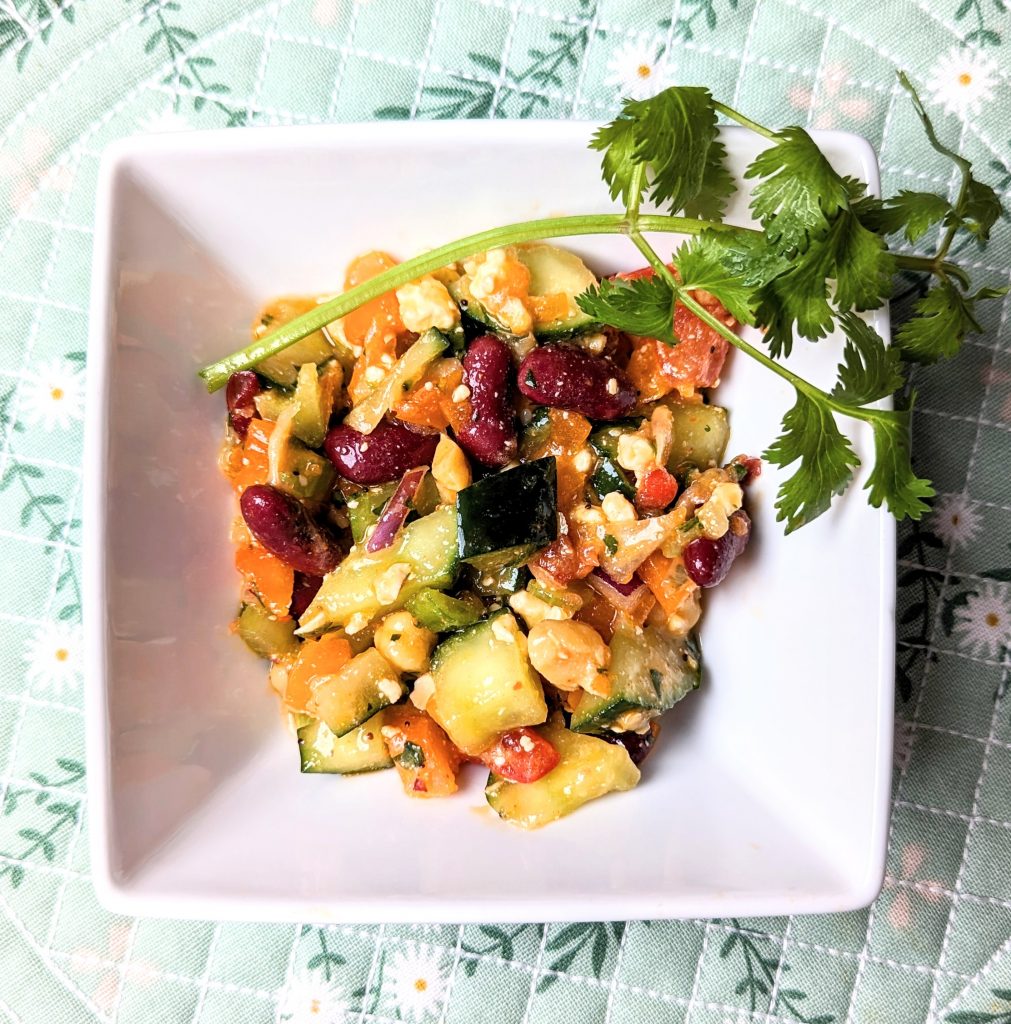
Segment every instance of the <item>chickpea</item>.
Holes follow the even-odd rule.
[[[528,635],[528,653],[531,664],[547,681],[561,690],[570,691],[580,688],[592,693],[606,693],[609,687],[607,668],[610,662],[610,650],[595,629],[587,624],[574,621],[543,620],[531,628]]]
[[[384,617],[375,631],[374,642],[376,649],[398,670],[407,673],[419,674],[428,670],[431,653],[437,639],[434,633],[418,625],[408,611],[398,611]]]
[[[432,475],[437,485],[441,499],[448,503],[454,502],[458,493],[470,484],[472,477],[470,467],[462,448],[444,433],[440,438],[433,457],[432,468]]]

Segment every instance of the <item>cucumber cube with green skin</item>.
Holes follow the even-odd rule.
[[[278,388],[266,388],[255,397],[254,403],[261,418],[274,423],[294,400],[294,393],[286,389]]]
[[[639,782],[640,774],[624,746],[608,742],[595,737],[575,733],[565,728],[560,717],[556,717],[537,731],[559,752],[560,760],[554,769],[535,782],[520,784],[490,774],[485,791],[487,802],[500,817],[523,828],[538,828],[571,813],[586,803],[612,792],[629,790]]]
[[[465,488],[458,495],[456,509],[459,557],[483,572],[492,572],[524,562],[536,551],[555,540],[558,527],[556,465],[554,456],[523,464],[500,473],[489,475]]]
[[[343,379],[343,372],[335,361],[320,367],[308,362],[299,368],[296,388],[294,396],[295,409],[292,425],[294,435],[311,448],[318,448],[323,442],[333,410],[335,398]]]
[[[482,618],[484,611],[483,606],[477,598],[470,601],[455,598],[434,589],[425,589],[412,597],[407,603],[406,608],[420,625],[436,633],[460,630],[476,623]]]
[[[317,719],[311,719],[297,730],[301,767],[302,773],[355,774],[391,768],[393,763],[380,732],[383,722],[383,712],[379,711],[365,722],[341,737],[336,736],[325,723]]]
[[[613,686],[607,698],[584,694],[572,715],[570,726],[574,732],[600,732],[615,728],[636,728],[667,710],[701,684],[701,653],[696,637],[677,638],[661,627],[647,626],[640,634],[627,627],[619,628],[612,639],[609,673]]]
[[[617,492],[630,501],[635,499],[635,489],[624,470],[610,456],[601,456],[596,469],[590,479],[590,483],[599,500],[603,499],[608,493]]]
[[[547,709],[539,676],[531,666],[515,620],[509,613],[502,613],[450,637],[437,647],[430,664],[435,690],[425,709],[445,731],[455,745],[468,754],[477,754],[488,748],[504,731],[545,722]]]
[[[396,703],[406,695],[406,689],[401,681],[398,673],[376,648],[370,647],[347,662],[335,674],[317,679],[313,684],[314,713],[336,737],[342,737],[367,721],[384,708]]]
[[[259,373],[276,383],[288,388],[295,387],[299,368],[307,363],[320,364],[334,357],[336,351],[321,331],[316,331],[257,364],[253,368]]]
[[[458,563],[456,511],[452,506],[444,506],[404,527],[392,546],[377,552],[368,552],[360,544],[356,545],[340,565],[326,577],[318,593],[300,620],[301,627],[308,633],[346,626],[356,615],[367,623],[380,614],[402,608],[413,595],[426,588],[447,589],[454,581]],[[396,566],[405,566],[410,571],[391,600],[381,599],[384,577]]]
[[[255,604],[246,604],[241,609],[237,622],[237,633],[251,651],[261,657],[272,660],[297,653],[300,641],[294,634],[296,623],[292,620],[281,621],[272,617],[262,606]]]
[[[398,486],[398,481],[367,487],[347,499],[347,507],[354,544],[363,543],[368,528],[377,522],[390,498]]]
[[[730,429],[726,410],[719,406],[688,403],[668,403],[672,416],[672,444],[667,467],[674,471],[686,465],[702,469],[722,465]]]

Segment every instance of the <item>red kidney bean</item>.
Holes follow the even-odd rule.
[[[682,555],[687,575],[701,587],[708,588],[717,585],[726,577],[734,560],[744,551],[750,538],[751,519],[743,509],[734,512],[730,517],[728,530],[722,537],[715,539],[704,537],[695,538],[684,547]]]
[[[343,558],[344,550],[333,535],[314,521],[303,504],[293,497],[271,486],[258,484],[247,487],[240,498],[240,508],[246,524],[259,543],[274,555],[299,572],[311,576],[320,577],[333,570]]]
[[[660,729],[660,724],[654,721],[650,723],[650,730],[642,734],[633,732],[615,733],[608,731],[603,732],[600,737],[612,743],[625,746],[634,765],[640,765],[654,748]]]
[[[526,356],[519,368],[518,383],[521,393],[532,401],[546,406],[579,412],[591,419],[608,421],[617,419],[627,414],[637,402],[637,391],[624,372],[608,359],[577,348],[559,345],[551,345],[535,349]]]
[[[227,382],[225,395],[231,425],[240,438],[245,438],[249,424],[258,414],[253,400],[262,390],[257,374],[249,369],[231,374]]]
[[[293,591],[289,611],[290,615],[297,620],[301,617],[318,592],[323,582],[322,577],[295,572]]]
[[[384,420],[367,436],[346,425],[335,426],[328,433],[324,441],[324,450],[339,473],[356,484],[371,485],[399,480],[408,469],[423,465],[430,465],[438,442],[438,435],[415,433],[397,421]]]
[[[486,334],[472,342],[463,358],[464,382],[470,390],[470,399],[473,411],[471,418],[456,434],[462,448],[477,461],[487,466],[503,466],[514,459],[518,448],[512,392],[512,356],[509,348],[501,339]]]

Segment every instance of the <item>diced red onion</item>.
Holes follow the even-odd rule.
[[[600,568],[595,568],[586,581],[591,587],[603,596],[618,610],[630,615],[634,614],[646,589],[645,585],[637,575],[633,575],[631,580],[626,583],[621,583],[615,580]]]
[[[366,544],[366,550],[371,553],[377,552],[391,546],[410,512],[410,502],[415,498],[429,467],[422,466],[407,471],[387,504]]]

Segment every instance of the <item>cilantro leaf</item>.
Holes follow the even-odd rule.
[[[709,228],[697,237],[720,254],[720,261],[731,274],[749,287],[763,288],[777,277],[791,270],[793,265],[790,260],[772,250],[762,235],[754,232],[726,230],[716,231]]]
[[[656,338],[669,345],[674,345],[677,341],[673,333],[673,319],[675,299],[674,291],[664,278],[659,275],[628,280],[601,280],[597,288],[592,288],[577,296],[576,302],[580,309],[600,322],[632,334]]]
[[[597,131],[590,142],[591,148],[603,152],[602,171],[613,198],[621,196],[626,205],[638,205],[647,189],[652,201],[676,213],[692,202],[711,211],[720,207],[733,190],[733,181],[724,168],[722,147],[712,150],[717,130],[715,106],[709,90],[701,87],[671,87],[646,100],[627,100],[617,118]],[[646,165],[648,179],[634,196],[637,165]]]
[[[832,498],[845,490],[859,461],[848,440],[840,431],[828,407],[822,402],[817,402],[798,391],[796,402],[783,418],[783,433],[764,453],[763,458],[784,468],[799,459],[799,465],[793,475],[781,485],[776,503],[778,521],[786,521],[785,533],[789,533],[820,515],[828,509]]]
[[[913,315],[899,329],[896,335],[896,343],[906,358],[917,362],[931,363],[943,358],[949,358],[957,354],[966,335],[971,332],[980,332],[982,328],[975,316],[974,305],[976,298],[991,298],[991,288],[974,296],[966,296],[951,281],[943,281],[933,287],[914,304]]]
[[[905,190],[901,190],[898,194],[883,201],[862,200],[858,208],[863,223],[873,231],[884,234],[892,234],[902,232],[910,243],[915,243],[932,226],[941,222],[952,210],[951,204],[945,197],[932,193]]]
[[[798,127],[790,127],[776,133],[776,144],[758,155],[745,172],[745,178],[763,178],[754,188],[751,209],[762,223],[771,244],[780,253],[805,252],[812,241],[825,236],[829,229],[831,219],[848,206],[850,195],[846,180],[838,174],[806,131]]]
[[[838,381],[831,393],[832,397],[849,405],[862,406],[879,400],[894,393],[903,383],[898,350],[887,346],[881,337],[866,323],[852,312],[841,314],[839,320],[847,339],[838,373]]]
[[[677,268],[682,286],[687,290],[703,289],[713,294],[737,320],[743,323],[754,323],[754,311],[757,301],[757,289],[725,266],[722,260],[723,253],[714,232],[707,232],[682,245],[674,257],[674,263]]]
[[[735,192],[736,186],[733,178],[726,164],[726,148],[719,139],[715,138],[710,145],[707,155],[700,189],[696,196],[686,202],[682,211],[684,215],[709,220],[721,220],[729,197]]]
[[[833,223],[827,243],[831,250],[831,268],[828,272],[836,280],[834,297],[836,305],[841,312],[855,309],[859,311],[878,308],[892,292],[892,279],[895,269],[895,257],[889,253],[881,236],[867,229],[851,211],[844,211]]]
[[[811,340],[818,340],[831,332],[833,321],[833,311],[829,303],[827,279],[831,271],[831,250],[819,245],[809,250],[804,259],[796,263],[790,272],[772,280],[762,293],[762,299],[757,312],[757,319],[765,328],[765,339],[773,356],[789,355],[792,350],[794,330],[802,336]]]
[[[930,482],[917,476],[911,464],[910,447],[910,410],[880,412],[871,422],[875,447],[875,463],[865,486],[869,492],[868,501],[874,508],[880,507],[883,502],[897,519],[909,518],[917,520],[930,509],[925,500],[934,496],[935,491]]]

